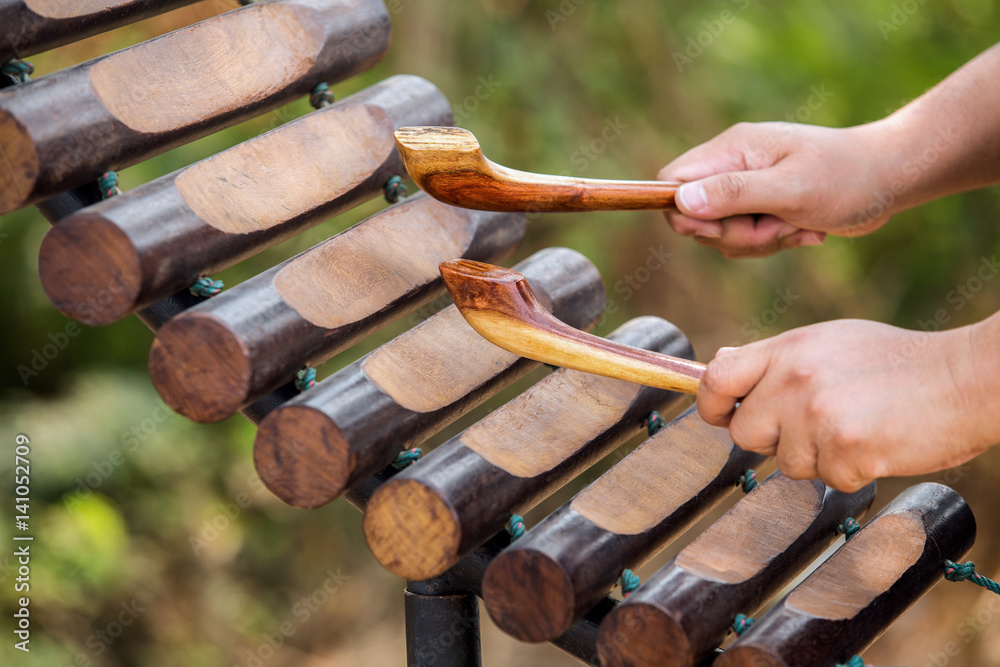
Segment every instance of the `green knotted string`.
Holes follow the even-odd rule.
[[[657,411],[652,411],[645,421],[647,429],[648,435],[652,437],[666,426],[666,422],[661,417]]]
[[[739,637],[752,627],[756,621],[754,619],[743,614],[737,614],[733,622],[730,626],[730,629]]]
[[[747,469],[746,471],[738,480],[744,493],[749,493],[758,486],[754,469]]]
[[[2,66],[2,72],[13,78],[17,83],[22,84],[26,83],[30,81],[30,75],[34,73],[34,66],[29,62],[14,58],[10,60]]]
[[[309,98],[310,104],[317,110],[330,105],[335,101],[334,95],[330,89],[329,85],[325,82],[321,82],[315,86]]]
[[[852,517],[847,517],[842,524],[837,525],[836,530],[838,534],[843,534],[847,540],[854,536],[857,532],[861,530],[861,524]]]
[[[524,535],[526,529],[524,521],[520,515],[515,513],[509,519],[505,526],[505,530],[510,536],[512,542]]]
[[[946,559],[945,564],[945,578],[949,581],[957,582],[960,581],[969,581],[994,593],[1000,595],[1000,584],[993,580],[975,572],[975,565],[971,560],[960,564]]]
[[[106,199],[122,193],[119,187],[119,178],[116,172],[110,170],[103,173],[98,180],[98,187],[101,193],[102,199]]]
[[[627,568],[622,571],[615,584],[621,587],[623,595],[626,598],[635,590],[640,586],[640,578],[631,570]]]
[[[308,390],[315,386],[316,382],[316,369],[309,366],[308,366],[298,371],[295,376],[294,385],[300,392]]]
[[[411,465],[420,459],[423,454],[422,449],[418,448],[412,448],[412,449],[401,451],[395,458],[391,465],[397,469],[405,468]]]
[[[224,287],[223,281],[217,280],[213,280],[207,277],[201,277],[190,286],[189,291],[196,296],[209,297],[217,295]]]
[[[402,178],[398,175],[393,175],[386,183],[384,187],[384,195],[386,200],[391,204],[395,204],[406,196],[407,190]]]

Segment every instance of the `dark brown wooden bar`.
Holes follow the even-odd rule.
[[[522,513],[629,438],[637,434],[650,411],[661,410],[680,397],[676,393],[567,369],[560,369],[439,448],[381,488],[370,501],[364,523],[365,538],[374,556],[386,569],[409,579],[419,580],[438,575],[501,528],[513,513]],[[645,317],[629,321],[609,337],[623,343],[687,358],[694,356],[688,340],[675,326],[659,318]]]
[[[738,613],[750,616],[791,581],[838,537],[836,527],[849,516],[860,520],[875,498],[875,483],[849,495],[826,487],[820,480],[792,480],[777,472],[757,487],[633,593],[603,621],[598,641],[598,651],[604,667],[677,666],[692,667],[703,663],[722,642]]]
[[[149,371],[155,388],[169,407],[198,422],[215,422],[235,414],[240,408],[290,380],[303,365],[316,366],[398,317],[413,311],[445,292],[436,266],[442,261],[457,256],[504,258],[520,243],[524,233],[524,217],[519,214],[492,214],[450,207],[422,194],[381,212],[350,229],[174,318],[159,331],[150,351]]]
[[[482,582],[487,610],[499,628],[523,641],[542,642],[558,636],[610,591],[622,570],[640,566],[733,492],[746,470],[760,464],[765,457],[739,449],[732,441],[727,430],[705,424],[694,406],[627,456],[568,503],[541,522],[496,558]]]
[[[254,462],[265,485],[284,502],[303,508],[320,507],[390,463],[399,452],[415,446],[538,366],[537,362],[521,358],[489,343],[468,326],[453,305],[274,410],[260,426],[254,446]],[[582,329],[591,329],[602,315],[606,295],[598,271],[584,256],[570,249],[554,248],[541,251],[518,264],[516,268],[530,278],[539,298],[562,319]]]
[[[22,58],[39,53],[153,16],[164,13],[181,6],[192,4],[198,0],[0,0],[0,62],[5,62],[13,58]],[[232,7],[238,6],[236,0],[232,0]]]
[[[852,538],[744,634],[714,663],[719,667],[819,667],[845,663],[870,645],[893,621],[943,577],[946,560],[959,561],[972,546],[976,531],[974,516],[961,496],[945,485],[925,482],[904,491]]]
[[[40,248],[39,269],[42,285],[53,304],[66,316],[91,325],[106,324],[191,285],[201,275],[211,275],[381,193],[384,185],[391,176],[405,173],[392,140],[393,128],[414,118],[435,118],[442,123],[452,122],[449,101],[433,84],[417,76],[397,75],[345,99],[193,165],[88,208],[50,229]],[[97,301],[96,294],[106,294],[110,297]]]
[[[388,49],[390,33],[389,15],[381,0],[273,0],[243,7],[135,46],[0,92],[0,215],[96,178],[109,169],[120,169],[272,109],[310,92],[318,83],[339,81],[371,68]]]

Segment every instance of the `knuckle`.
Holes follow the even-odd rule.
[[[718,194],[723,201],[730,204],[741,201],[745,197],[747,185],[745,177],[742,172],[732,172],[721,174],[717,182],[718,188]]]

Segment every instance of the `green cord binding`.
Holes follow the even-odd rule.
[[[512,542],[524,535],[526,529],[523,518],[518,514],[514,513],[505,525],[505,530],[510,536]]]
[[[394,175],[385,183],[384,190],[385,199],[391,204],[395,204],[407,195],[407,189],[402,178],[398,175]]]
[[[749,493],[758,486],[754,469],[748,469],[738,480],[744,493]]]
[[[309,98],[310,104],[317,110],[330,105],[335,101],[334,95],[326,82],[321,82],[315,86]]]
[[[743,614],[737,614],[733,622],[730,626],[730,629],[739,637],[741,636],[754,625],[756,620]]]
[[[872,667],[867,665],[861,657],[856,655],[849,659],[847,663],[839,664],[835,667]]]
[[[861,528],[860,523],[851,517],[847,517],[842,524],[837,525],[836,530],[838,534],[843,534],[846,540],[848,540],[856,534]]]
[[[945,576],[946,580],[955,582],[967,580],[996,594],[1000,595],[1000,584],[982,575],[975,572],[975,567],[974,562],[969,561],[959,564],[949,560],[945,560]]]
[[[648,434],[650,438],[666,426],[666,422],[661,417],[657,411],[652,411],[645,421]]]
[[[298,371],[295,376],[294,385],[301,393],[315,386],[316,382],[316,369],[309,366],[306,367]]]
[[[423,454],[422,449],[418,448],[414,448],[402,451],[397,455],[392,463],[392,467],[398,469],[403,469],[413,464],[421,458]]]
[[[635,590],[640,586],[640,578],[632,570],[625,568],[620,575],[616,582],[617,585],[621,587],[623,595],[626,599]]]
[[[2,72],[13,78],[19,84],[23,84],[30,81],[30,75],[34,73],[34,66],[29,62],[14,58],[2,65]]]
[[[224,287],[223,281],[217,280],[213,280],[207,277],[201,277],[190,286],[189,291],[196,296],[209,297],[217,295]]]
[[[98,180],[98,187],[101,193],[102,199],[107,199],[122,193],[119,187],[119,179],[116,172],[110,170],[103,173]]]

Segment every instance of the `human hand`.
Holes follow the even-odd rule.
[[[745,449],[776,456],[779,467],[791,479],[818,478],[841,491],[855,491],[879,477],[922,474],[953,467],[973,458],[996,443],[997,433],[983,429],[984,421],[997,421],[979,398],[987,394],[976,375],[978,364],[970,327],[937,333],[911,331],[862,320],[839,320],[805,327],[737,348],[722,348],[706,369],[697,397],[698,412],[710,424],[729,427],[734,442]]]
[[[677,209],[664,213],[671,227],[680,234],[693,237],[702,245],[717,248],[726,257],[767,256],[782,249],[821,244],[827,233],[848,236],[868,234],[883,225],[893,214],[892,208],[873,194],[884,190],[883,184],[899,168],[893,148],[895,133],[891,124],[882,121],[868,125],[839,129],[780,122],[739,124],[677,158],[659,172],[658,179],[682,182],[676,201]]]

